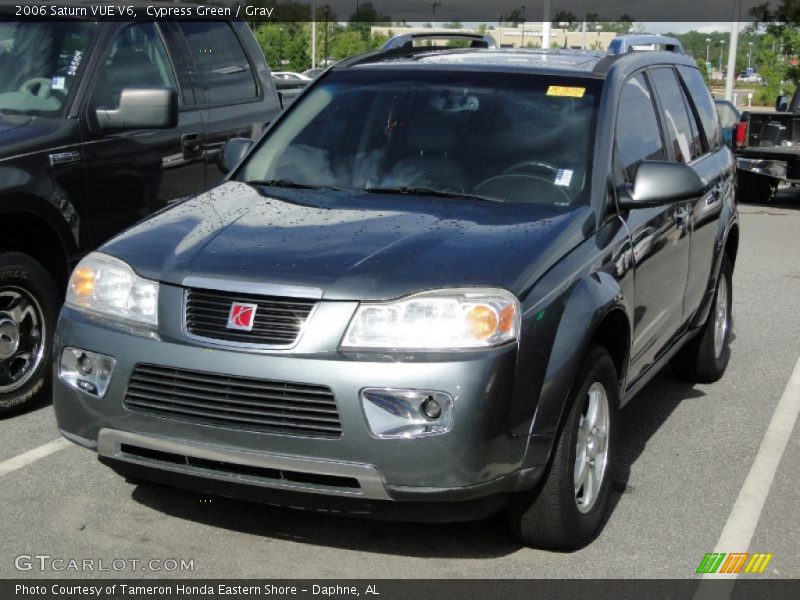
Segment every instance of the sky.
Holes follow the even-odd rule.
[[[729,32],[731,28],[731,22],[643,22],[646,32],[662,34],[670,32],[675,33],[685,33],[694,30],[702,33],[721,32]]]

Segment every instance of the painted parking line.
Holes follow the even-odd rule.
[[[40,459],[59,451],[71,445],[71,442],[64,438],[59,438],[7,460],[0,462],[0,477],[22,468],[39,460]]]
[[[781,459],[790,438],[800,412],[800,359],[798,359],[791,377],[775,410],[755,458],[733,507],[714,551],[716,553],[738,553],[747,552]],[[702,579],[731,579],[729,593],[739,572],[732,573],[706,573]],[[721,589],[718,585],[712,588],[701,584],[694,599],[706,598],[709,590],[713,589],[715,598],[720,598]]]

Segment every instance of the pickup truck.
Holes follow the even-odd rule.
[[[256,138],[281,111],[281,104],[264,57],[246,23],[234,21],[99,22],[81,19],[64,19],[56,21],[0,21],[0,416],[35,402],[49,387],[51,353],[56,322],[71,268],[82,256],[117,233],[159,209],[216,185],[224,176],[215,159],[228,138]]]
[[[735,131],[735,154],[737,158],[737,200],[743,202],[766,202],[772,199],[779,183],[783,182],[796,183],[800,182],[800,94],[796,92],[789,103],[787,96],[779,96],[776,102],[776,112],[757,112],[745,111]]]

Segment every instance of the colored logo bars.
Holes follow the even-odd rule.
[[[704,557],[697,568],[696,573],[708,574],[719,573],[729,574],[748,573],[763,573],[774,555],[771,553],[706,553]]]

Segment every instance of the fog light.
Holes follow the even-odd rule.
[[[430,419],[438,419],[441,415],[442,410],[439,404],[432,396],[428,396],[428,397],[422,404],[421,408],[424,415]]]
[[[84,351],[77,359],[76,362],[78,370],[82,375],[87,376],[91,375],[94,369],[94,363],[93,359],[88,356]]]
[[[380,438],[411,438],[442,434],[448,432],[452,428],[454,407],[452,397],[447,393],[438,391],[382,388],[365,388],[361,393],[361,402],[368,425],[372,434]]]
[[[59,368],[59,379],[70,387],[101,398],[105,395],[111,380],[115,366],[115,359],[112,357],[71,347],[65,347],[62,353]]]

